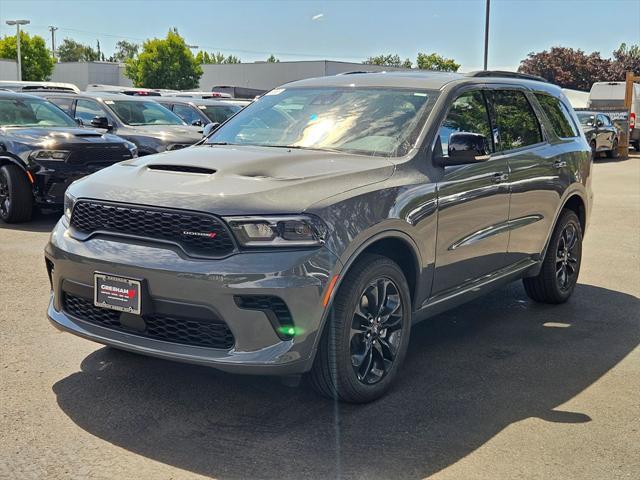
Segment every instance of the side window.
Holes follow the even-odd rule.
[[[493,151],[491,136],[491,131],[488,114],[484,97],[481,91],[471,91],[463,94],[454,101],[439,131],[440,144],[442,149],[442,154],[448,157],[450,143],[452,134],[459,133],[471,133],[484,137],[488,150]]]
[[[604,122],[605,126],[611,126],[611,122],[609,117],[605,115],[603,115]]]
[[[73,98],[67,98],[58,97],[54,98],[48,98],[46,99],[60,108],[66,113],[72,117]]]
[[[579,136],[567,107],[557,98],[547,94],[541,93],[535,93],[535,96],[545,113],[558,137],[566,138]]]
[[[496,150],[505,151],[524,147],[538,143],[542,141],[541,129],[537,118],[524,93],[516,90],[498,90],[487,92],[487,98],[490,106],[492,121],[494,128],[494,139],[497,144]]]
[[[173,111],[174,113],[183,119],[186,123],[190,125],[194,122],[200,120],[200,118],[196,112],[188,105],[174,104]]]
[[[85,125],[90,125],[91,120],[96,116],[101,117],[106,117],[107,115],[105,111],[100,107],[98,103],[92,100],[82,99],[77,100],[75,117],[81,119]]]

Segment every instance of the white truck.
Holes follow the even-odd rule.
[[[607,112],[612,109],[620,110],[624,109],[625,90],[626,88],[625,82],[595,82],[592,86],[589,95],[588,109]],[[632,97],[631,112],[629,120],[629,141],[636,151],[640,151],[640,84],[634,83],[632,93]]]

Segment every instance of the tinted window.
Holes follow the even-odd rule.
[[[406,89],[378,88],[282,88],[273,90],[235,115],[209,138],[208,142],[219,142],[267,146],[293,146],[298,148],[325,149],[380,156],[400,156],[406,154],[414,144],[430,106],[431,92]]]
[[[72,112],[73,100],[72,98],[64,98],[58,97],[60,98],[48,98],[47,100],[53,103],[63,110],[66,113],[71,116],[72,116]]]
[[[439,131],[439,135],[442,148],[442,154],[447,156],[450,137],[452,133],[459,132],[472,133],[481,135],[485,137],[487,141],[487,145],[492,145],[490,124],[483,94],[479,91],[474,91],[463,94],[454,101]]]
[[[198,114],[192,107],[188,105],[174,104],[173,108],[173,112],[183,119],[187,123],[191,125],[196,121],[201,121],[201,120]]]
[[[570,115],[565,105],[558,99],[550,95],[540,93],[536,93],[535,95],[537,99],[558,136],[563,138],[574,137],[578,135]]]
[[[125,124],[134,125],[184,125],[182,119],[168,109],[153,101],[114,100],[105,100],[105,104],[109,105],[115,113]]]
[[[492,123],[494,127],[494,140],[497,144],[497,150],[502,151],[520,148],[538,143],[542,141],[540,126],[532,108],[523,92],[510,90],[487,91],[487,97],[491,111]]]
[[[198,106],[212,122],[222,123],[241,109],[241,107],[235,105],[215,106],[208,105],[204,106]]]
[[[77,126],[73,119],[67,115],[55,105],[43,100],[36,100],[28,98],[22,99],[5,98],[0,100],[0,126],[5,127],[15,126],[42,127],[68,127]]]
[[[102,109],[96,101],[84,99],[79,99],[77,100],[75,117],[82,120],[84,125],[90,125],[91,120],[96,117],[105,117],[107,116],[106,112]]]

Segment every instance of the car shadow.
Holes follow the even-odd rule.
[[[47,210],[45,211],[36,211],[30,221],[23,223],[9,224],[0,220],[0,230],[4,229],[11,230],[33,232],[50,232],[62,215],[62,210]]]
[[[519,282],[416,326],[412,331],[411,346],[399,381],[387,396],[369,405],[342,405],[316,396],[309,388],[290,388],[273,378],[230,375],[202,367],[174,363],[107,348],[99,349],[84,359],[80,370],[52,386],[61,409],[81,428],[102,439],[145,457],[193,472],[222,479],[350,478],[415,479],[427,477],[468,455],[512,423],[531,417],[559,423],[582,423],[591,421],[590,412],[571,412],[556,408],[589,387],[640,343],[637,314],[640,304],[637,297],[599,287],[580,284],[570,302],[556,307],[529,302]]]

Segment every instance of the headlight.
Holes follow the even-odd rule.
[[[31,153],[30,158],[37,160],[45,160],[64,161],[69,157],[70,153],[69,151],[61,150],[36,150]]]
[[[137,146],[133,143],[128,141],[125,141],[125,145],[130,152],[132,157],[133,158],[138,156],[138,150]]]
[[[76,198],[67,191],[66,193],[65,191],[64,204],[64,216],[68,223],[70,222],[72,210],[74,205],[76,201]]]
[[[276,217],[229,217],[225,218],[238,242],[245,247],[312,247],[324,244],[327,227],[319,218],[311,216],[280,216]]]

